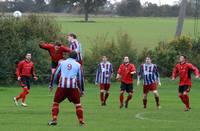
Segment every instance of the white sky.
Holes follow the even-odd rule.
[[[147,1],[153,3],[155,3],[159,5],[162,4],[160,5],[167,4],[172,5],[176,2],[181,0],[140,0],[141,2],[141,4],[143,4]],[[122,0],[109,0],[113,3],[116,1],[118,2]]]

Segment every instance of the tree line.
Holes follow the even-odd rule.
[[[18,10],[22,11],[23,12],[59,12],[77,14],[83,14],[88,15],[89,13],[97,15],[98,14],[116,15],[123,16],[130,16],[161,17],[173,17],[178,16],[179,8],[179,3],[175,3],[174,5],[159,5],[148,2],[142,5],[140,1],[141,0],[123,0],[120,2],[114,3],[110,3],[110,1],[106,0],[17,0],[11,1],[5,0],[7,1],[1,1],[0,4],[0,11],[3,12],[12,12]],[[196,6],[194,2],[190,1],[189,1],[187,5],[187,9],[186,14],[188,16],[193,16],[196,10],[195,11]]]

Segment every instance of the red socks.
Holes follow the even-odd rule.
[[[189,98],[188,94],[182,95],[183,94],[179,95],[180,98],[184,104],[185,104],[186,108],[190,108],[189,102]]]
[[[100,98],[102,104],[104,101],[104,92],[100,92]]]
[[[54,121],[57,121],[57,117],[59,112],[59,103],[54,103],[52,107],[52,117]]]
[[[120,105],[123,105],[123,101],[124,97],[122,92],[120,95]]]
[[[143,104],[145,109],[147,106],[147,99],[143,99]]]
[[[77,105],[79,106],[76,106],[76,114],[78,119],[80,123],[84,123],[83,116],[83,110],[81,105]]]
[[[29,89],[27,88],[23,88],[23,92],[21,92],[19,96],[16,97],[17,102],[19,99],[22,99],[23,104],[24,103],[26,99],[26,97],[29,93]]]
[[[109,93],[107,93],[106,92],[104,101],[105,103],[109,95]]]
[[[126,102],[127,104],[129,101],[130,99],[131,101],[132,95],[129,94],[127,97]]]

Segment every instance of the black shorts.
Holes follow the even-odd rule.
[[[51,68],[56,68],[58,66],[58,62],[56,62],[52,61],[51,64]]]
[[[190,87],[187,85],[182,85],[184,86],[179,86],[179,91],[178,89],[179,93],[183,93],[182,94],[186,91],[188,91],[186,90]]]
[[[127,84],[123,82],[121,82],[121,87],[120,85],[121,91],[126,91],[128,93],[133,93],[133,84]]]
[[[19,82],[21,87],[24,87],[22,88],[27,87],[29,90],[30,88],[30,77],[22,76],[21,75],[21,80]]]

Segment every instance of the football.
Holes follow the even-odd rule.
[[[22,13],[19,11],[14,11],[13,15],[15,18],[19,18],[22,17]]]

